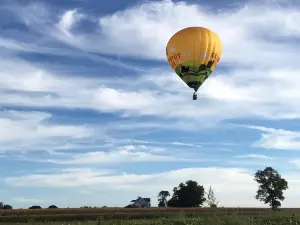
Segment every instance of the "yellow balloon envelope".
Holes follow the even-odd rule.
[[[214,70],[220,59],[222,54],[222,43],[220,39],[217,34],[210,30],[206,28],[200,27],[189,27],[179,31],[172,36],[169,41],[166,48],[166,53],[169,63],[172,68],[176,73],[189,87],[194,89],[195,91],[193,98],[195,101],[197,98],[197,92],[200,87],[210,75]]]

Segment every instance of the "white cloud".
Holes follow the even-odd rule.
[[[300,159],[298,158],[292,160],[290,160],[289,163],[293,164],[299,168],[300,168]]]
[[[166,148],[150,146],[142,145],[126,145],[124,146],[119,146],[118,149],[122,151],[122,150],[125,151],[131,152],[132,150],[132,152],[141,151],[158,152],[164,152],[168,150]]]
[[[154,151],[159,149],[155,148],[153,153],[146,152],[140,150],[132,151],[132,148],[128,149],[128,145],[126,147],[118,151],[114,150],[110,151],[102,151],[82,153],[71,156],[66,155],[65,159],[49,159],[44,161],[59,164],[71,164],[75,165],[86,164],[96,164],[100,163],[102,164],[122,163],[145,162],[200,162],[204,160],[190,158],[183,158],[176,155],[172,156],[170,155],[166,155],[158,154],[161,152]]]
[[[175,3],[168,1],[161,2],[148,2],[129,9],[99,18],[100,33],[81,33],[77,30],[72,37],[66,36],[60,31],[52,29],[53,39],[50,46],[59,41],[70,44],[73,49],[80,49],[80,52],[107,52],[108,47],[111,54],[142,56],[165,60],[164,51],[165,44],[170,36],[177,30],[186,26],[199,25],[210,27],[221,35],[224,45],[224,54],[220,65],[236,67],[226,72],[219,70],[215,70],[223,73],[219,76],[212,76],[200,90],[200,100],[191,104],[191,92],[173,73],[160,69],[155,69],[135,80],[117,80],[111,81],[99,79],[68,78],[62,74],[54,75],[41,68],[31,66],[19,61],[14,61],[20,65],[13,68],[6,60],[3,64],[4,72],[1,76],[5,82],[3,88],[30,91],[47,91],[37,96],[22,95],[15,93],[1,93],[0,103],[44,107],[89,108],[107,112],[117,112],[127,116],[151,115],[166,118],[186,118],[198,121],[201,125],[205,123],[217,123],[223,120],[235,118],[260,117],[275,119],[298,118],[300,114],[299,109],[298,88],[300,81],[294,74],[300,72],[297,60],[297,46],[286,42],[279,42],[273,38],[295,38],[299,36],[297,21],[300,13],[292,8],[276,7],[263,3],[263,7],[257,3],[238,8],[225,10],[218,13],[198,5],[187,4],[183,2]],[[38,14],[36,19],[30,12],[37,7],[42,7],[41,13],[48,9],[40,3],[20,9],[24,18],[29,17],[27,25],[32,29],[38,27],[41,38],[51,29],[50,21],[55,25],[58,19],[65,29],[72,35],[72,26],[80,26],[79,22],[82,18],[93,24],[95,15],[89,15],[76,9],[65,11],[59,19],[49,9],[44,19],[37,19],[43,15]],[[22,83],[16,74],[22,71],[27,82]],[[152,29],[158,30],[159,35],[153,35]],[[189,15],[190,19],[186,19],[184,15]],[[76,93],[68,91],[76,89]],[[283,66],[278,66],[279,60]],[[165,75],[158,77],[157,73]],[[239,54],[235,53],[239,48]]]
[[[13,197],[12,200],[16,202],[23,203],[29,203],[33,204],[35,203],[39,203],[43,202],[43,200],[33,197],[27,197],[21,196],[23,197]]]
[[[258,207],[264,205],[253,198],[257,189],[257,185],[253,179],[253,175],[242,169],[226,168],[188,168],[153,174],[125,174],[121,175],[105,174],[95,171],[87,169],[79,169],[75,172],[67,172],[47,174],[40,174],[17,177],[11,177],[6,179],[7,184],[19,187],[28,187],[47,188],[51,187],[64,188],[67,190],[71,187],[85,187],[86,191],[94,190],[94,193],[84,197],[86,201],[91,200],[90,204],[94,204],[99,201],[98,196],[99,191],[110,200],[101,198],[101,204],[106,205],[125,205],[133,198],[137,196],[151,197],[153,205],[157,204],[156,197],[158,192],[162,189],[172,191],[173,187],[190,179],[195,180],[200,184],[207,188],[211,185],[215,191],[217,198],[222,206],[241,207]],[[297,175],[281,174],[289,183],[289,189],[283,194],[287,197],[283,203],[283,207],[296,207],[295,203],[300,197],[298,193],[300,182]],[[58,193],[60,195],[65,192],[62,188]],[[86,204],[83,200],[80,204]],[[133,194],[132,190],[137,190]],[[116,193],[123,193],[121,195]]]
[[[271,38],[268,33],[271,29],[273,37],[278,37],[291,35],[298,36],[299,32],[297,24],[299,14],[294,8],[280,8],[262,3],[249,4],[246,6],[217,13],[205,7],[194,4],[188,4],[184,2],[175,3],[171,1],[164,1],[160,2],[149,2],[99,18],[99,26],[102,36],[96,39],[96,35],[90,34],[83,34],[78,38],[83,42],[78,45],[88,50],[110,53],[116,53],[120,55],[129,55],[159,59],[165,59],[164,50],[166,44],[171,35],[177,31],[187,26],[203,26],[208,27],[217,32],[222,38],[224,45],[224,55],[222,60],[225,62],[236,63],[244,65],[259,65],[263,66],[267,63],[273,63],[280,58],[286,57],[293,52],[293,48],[285,48],[279,44],[274,44],[267,40]],[[97,45],[90,46],[88,40],[96,41]],[[261,34],[267,37],[266,39],[254,34]],[[240,54],[235,54],[238,48]],[[154,35],[153,30],[157,31]],[[188,19],[185,15],[189,15]]]
[[[60,31],[61,30],[65,34],[69,36],[71,35],[70,30],[71,32],[72,27],[77,23],[83,18],[84,18],[84,14],[79,13],[77,8],[72,10],[66,11],[61,17],[59,22],[57,25]]]
[[[31,51],[30,47],[29,49],[25,44],[18,43],[17,41],[10,39],[0,37],[0,47],[7,50],[11,50],[24,51]]]
[[[170,144],[181,146],[195,147],[199,148],[203,147],[200,145],[191,144],[187,143],[177,142],[173,142]]]
[[[261,159],[270,160],[274,158],[265,155],[257,154],[246,154],[244,155],[239,155],[234,157],[237,158],[244,158],[248,159],[246,158],[251,159]]]
[[[272,167],[277,168],[281,165],[278,164],[278,160],[277,162],[273,161],[267,161],[267,162],[264,160],[254,160],[246,159],[242,160],[238,159],[240,160],[231,160],[226,163],[231,167],[249,168],[263,168],[267,166],[271,166]]]
[[[129,144],[127,143],[134,144],[154,145],[165,146],[169,146],[178,147],[178,146],[194,148],[194,149],[198,148],[202,148],[204,146],[215,146],[234,147],[239,147],[244,146],[244,145],[236,143],[222,142],[190,142],[192,143],[186,142],[171,142],[166,139],[165,140],[165,141],[142,140],[138,139],[129,139],[123,138],[125,139],[113,139],[111,140],[115,143],[122,144]],[[221,148],[219,147],[220,150],[228,151],[232,151],[231,149],[225,148]]]
[[[4,110],[0,112],[0,135],[1,151],[11,150],[15,150],[30,149],[30,147],[34,147],[40,146],[47,143],[51,145],[52,141],[56,142],[60,142],[60,140],[69,139],[71,140],[82,139],[90,137],[95,133],[92,128],[85,126],[65,125],[52,123],[46,123],[47,120],[51,118],[52,115],[49,113],[40,112],[36,111],[22,111]]]
[[[278,129],[270,128],[259,126],[254,126],[248,125],[244,127],[248,128],[258,130],[262,132],[260,140],[256,143],[255,142],[255,146],[257,146],[270,149],[291,150],[299,150],[300,148],[300,132],[284,130],[285,129]]]
[[[50,114],[40,113],[34,112],[21,112],[7,111],[5,114],[9,116],[11,114],[13,118],[19,115],[19,118],[13,120],[10,118],[0,118],[1,127],[0,134],[0,141],[17,141],[34,139],[52,137],[68,137],[76,139],[77,138],[82,138],[91,136],[92,130],[83,126],[58,125],[54,125],[38,123],[48,118],[52,115]]]
[[[55,38],[76,48],[94,52],[101,52],[122,55],[131,55],[165,60],[164,49],[167,42],[173,33],[187,26],[202,26],[209,27],[219,33],[224,43],[224,53],[222,61],[242,65],[255,65],[262,68],[271,64],[276,65],[278,60],[292,63],[296,53],[294,46],[284,43],[272,42],[274,41],[269,34],[272,30],[272,37],[285,37],[289,36],[298,37],[300,33],[298,27],[299,13],[296,8],[283,8],[257,1],[238,8],[230,9],[225,9],[220,12],[216,12],[206,7],[199,5],[182,2],[175,3],[170,1],[148,2],[99,18],[99,32],[93,33],[76,33],[72,35],[70,28],[77,25],[83,18],[93,23],[97,15],[88,15],[75,9],[63,12],[58,18],[52,19],[53,24],[58,20],[58,30],[49,26],[50,14],[45,5],[36,3],[23,7],[15,5],[9,9],[14,12],[16,16],[22,18],[30,28],[41,34],[47,35],[52,34]],[[235,54],[238,48],[240,54]],[[34,14],[34,10],[40,12]],[[154,36],[153,30],[157,31]]]
[[[214,122],[214,120],[209,120],[210,117],[219,117],[220,115],[216,109],[222,107],[215,102],[203,99],[202,103],[205,110],[199,111],[195,113],[198,107],[197,105],[189,105],[187,101],[180,96],[180,92],[176,91],[173,95],[160,89],[153,91],[148,90],[146,85],[143,90],[134,91],[130,83],[125,87],[121,88],[123,81],[117,81],[113,84],[101,79],[74,78],[61,75],[53,75],[43,69],[18,60],[9,61],[7,60],[3,62],[3,69],[0,75],[5,82],[1,83],[0,88],[3,90],[0,99],[0,104],[22,106],[45,107],[82,108],[94,109],[106,112],[120,112],[127,116],[150,115],[159,116],[165,118],[190,118],[194,120],[201,118],[202,124],[207,123]],[[182,128],[189,127],[188,130],[197,129],[194,121],[184,121],[188,126],[181,123],[173,123],[167,127],[175,127]],[[224,112],[221,117],[225,118],[235,111],[235,106],[232,107],[222,108]],[[180,84],[179,80],[175,81],[174,76],[170,74],[165,77],[170,77],[174,82]],[[210,110],[205,104],[212,105],[215,110]],[[144,77],[147,80],[155,75],[148,75]],[[135,82],[145,82],[142,77]],[[18,76],[21,72],[24,75],[22,80]],[[191,97],[185,94],[184,97],[188,98]],[[69,90],[77,90],[75,93]],[[12,66],[17,63],[18,67]],[[243,113],[240,110],[237,114]],[[22,91],[22,93],[16,92],[17,91]],[[133,85],[137,85],[132,81]],[[10,90],[14,92],[5,91]],[[177,105],[181,106],[179,109]],[[121,127],[126,125],[119,125]]]

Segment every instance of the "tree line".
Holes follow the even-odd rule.
[[[13,207],[11,205],[5,204],[2,202],[0,202],[0,209],[3,209],[1,210],[6,209],[13,209]],[[42,209],[42,207],[40,206],[32,206],[27,209]],[[58,208],[58,207],[54,205],[51,205],[47,208],[51,209],[54,208]]]
[[[206,192],[203,186],[192,180],[189,180],[184,183],[180,183],[178,187],[174,187],[172,197],[169,192],[170,191],[163,190],[159,192],[158,196],[158,207],[202,207],[205,202],[210,207],[217,207],[219,203],[216,198],[213,190],[210,185],[208,192]],[[254,197],[258,200],[264,202],[264,204],[268,204],[274,210],[278,209],[281,205],[281,203],[285,198],[283,195],[283,191],[288,189],[288,183],[276,170],[271,167],[267,167],[263,170],[258,170],[254,175],[254,179],[258,184],[258,189]],[[0,209],[12,209],[12,206],[0,202]],[[32,206],[28,209],[41,209],[41,206]],[[58,208],[56,205],[52,205],[47,208]],[[93,207],[84,206],[80,208],[91,208]],[[103,208],[107,206],[101,207]]]
[[[174,187],[172,197],[168,200],[167,200],[170,196],[169,191],[163,190],[159,192],[158,197],[158,207],[201,207],[206,202],[209,207],[217,207],[218,203],[219,203],[216,199],[214,192],[210,185],[208,192],[206,192],[203,186],[192,180],[189,180],[184,183],[180,183],[178,187]],[[264,202],[264,204],[268,204],[274,210],[278,209],[281,205],[281,203],[285,198],[283,195],[283,191],[288,189],[288,183],[276,170],[271,167],[267,167],[263,170],[257,170],[254,176],[254,180],[258,183],[258,189],[254,197],[258,200]]]

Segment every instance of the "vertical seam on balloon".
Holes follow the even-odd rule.
[[[199,49],[199,54],[200,52],[199,58],[200,56],[199,60],[199,64],[203,63],[202,62],[202,53],[203,55],[202,51],[200,51],[202,44],[202,40],[201,31],[199,36],[199,32],[197,36],[199,41],[199,46],[200,44]]]
[[[202,35],[207,36],[203,39],[206,40],[205,50],[204,53],[205,53],[204,62],[206,64],[207,51],[208,47],[208,40],[205,39],[209,39],[206,37],[208,37],[208,33],[206,29],[203,31],[206,31],[202,33],[204,34]]]
[[[218,39],[214,33],[213,34],[212,36],[213,38],[212,50],[210,54],[211,56],[213,52],[216,56],[216,41],[219,41],[216,39]],[[213,63],[212,67],[214,65]],[[214,60],[213,58],[212,60]]]
[[[199,41],[198,44],[199,42],[199,47],[198,45],[199,49],[198,49],[199,51],[199,60],[198,58],[199,62],[199,68],[202,63],[203,54],[204,53],[200,50],[202,46],[202,41],[203,41],[201,29],[203,28],[200,28],[200,36],[199,33],[199,29],[197,33],[198,33],[197,37]],[[200,87],[201,86],[201,82],[200,77],[199,78],[198,76],[196,81],[200,83]],[[199,87],[198,88],[199,90]]]
[[[195,41],[196,32],[198,31],[194,30],[194,34],[193,37],[194,35],[193,40],[194,38],[193,43],[193,67],[195,67],[195,43],[196,39]]]
[[[207,34],[209,38],[207,39],[209,39],[208,44],[207,51],[206,60],[205,58],[206,64],[207,64],[211,56],[213,48],[211,47],[213,47],[213,43],[210,41],[213,36],[210,30],[209,32],[208,30]]]
[[[198,55],[197,60],[200,68],[201,62],[202,52],[200,51],[202,43],[202,35],[201,37],[202,31],[201,33],[202,28],[197,28],[199,29],[195,30],[195,34],[196,32],[195,36],[196,40],[195,43],[199,43],[199,50],[198,48],[199,56]],[[197,76],[194,80],[194,82],[197,82],[198,83],[198,87],[194,90],[198,91],[198,90],[201,85],[200,77]]]

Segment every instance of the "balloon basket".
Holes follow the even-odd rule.
[[[193,95],[193,100],[197,100],[197,94],[196,91]]]

